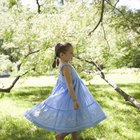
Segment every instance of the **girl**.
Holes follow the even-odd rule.
[[[94,126],[105,119],[107,117],[106,116],[103,111],[99,104],[94,98],[89,91],[81,79],[78,75],[73,66],[69,63],[73,56],[73,46],[69,43],[58,43],[55,47],[55,58],[53,63],[52,66],[54,69],[58,64],[59,66],[59,76],[56,84],[52,92],[49,97],[45,100],[39,103],[33,107],[25,113],[25,117],[36,125],[45,129],[52,130],[56,132],[60,132],[61,133],[56,135],[56,140],[64,140],[64,139],[67,135],[71,133],[72,134],[72,138],[73,140],[77,140],[77,132],[80,130]],[[60,61],[60,66],[59,64]]]

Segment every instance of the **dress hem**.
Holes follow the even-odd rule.
[[[54,128],[48,126],[44,126],[40,124],[32,118],[31,118],[29,114],[24,114],[24,115],[29,121],[38,126],[46,130],[51,130],[55,132],[60,132],[67,133],[76,131],[80,131],[87,128],[93,127],[108,117],[104,116],[95,122],[90,122],[89,124],[76,128],[71,128],[71,130],[64,130],[65,128],[64,129],[60,129]]]

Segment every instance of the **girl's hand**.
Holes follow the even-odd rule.
[[[79,109],[79,105],[78,101],[74,101],[74,109],[77,109],[75,110]]]

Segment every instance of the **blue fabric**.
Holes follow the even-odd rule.
[[[59,71],[59,76],[56,84],[52,92],[48,98],[34,106],[30,109],[25,112],[25,117],[33,123],[40,127],[45,129],[50,130],[57,132],[64,132],[64,133],[82,130],[96,125],[105,119],[106,117],[101,107],[91,94],[88,89],[80,78],[72,65],[63,63],[64,64],[60,64]],[[63,66],[67,66],[71,68],[72,80],[74,90],[78,101],[80,106],[81,107],[77,110],[74,109],[73,102],[68,90],[66,83],[65,78],[62,74],[61,70]]]

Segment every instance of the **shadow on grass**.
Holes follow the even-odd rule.
[[[54,140],[55,133],[51,131],[47,131],[43,129],[37,127],[32,124],[28,123],[22,118],[23,119],[15,118],[10,116],[6,116],[6,117],[1,118],[0,123],[0,133],[1,131],[0,136],[1,140]]]
[[[53,89],[53,87],[49,87],[50,86],[46,87],[26,87],[16,88],[11,91],[11,93],[5,93],[4,96],[8,96],[8,97],[12,96],[16,97],[20,99],[24,98],[28,98],[28,97],[36,95],[35,96],[39,99],[43,99],[47,98],[52,91]],[[115,91],[117,93],[112,87],[108,85],[89,85],[87,86],[91,92],[94,97],[99,96],[96,94],[100,94],[100,96],[104,96],[105,93],[110,99],[112,95],[111,93],[110,95],[110,93]],[[125,91],[126,90],[130,89],[133,90],[128,93],[128,94],[140,99],[140,87],[139,85],[134,83],[135,84],[131,83],[133,84],[118,84],[118,85],[121,89]],[[108,93],[108,94],[106,93],[107,91]],[[1,99],[3,97],[2,95]]]
[[[100,97],[104,96],[105,93],[107,97],[111,99],[113,99],[113,97],[115,94],[117,98],[123,98],[122,96],[113,89],[114,88],[109,85],[89,85],[88,87],[93,95],[94,96],[96,97],[96,94],[100,94]],[[125,92],[129,95],[140,101],[140,85],[135,83],[132,83],[128,84],[118,84],[119,87]],[[114,94],[111,94],[112,93]]]
[[[1,117],[0,122],[0,136],[1,140],[55,140],[55,135],[58,133],[51,131],[45,130],[34,125],[35,124],[28,123],[25,119],[21,118],[16,118],[11,116],[7,116],[5,117]],[[78,140],[98,140],[92,135],[86,135],[83,131],[79,132]],[[66,136],[66,140],[71,140],[71,136],[70,134],[67,138]],[[99,129],[98,127],[97,129]],[[101,132],[101,129],[100,130]]]
[[[28,102],[32,102],[30,103],[35,104],[44,100],[50,95],[53,89],[53,87],[24,87],[20,88],[17,88],[13,89],[11,93],[6,93],[2,96],[0,97],[2,98],[6,96],[17,99],[18,100],[23,100]],[[124,100],[125,99],[110,86],[108,85],[89,85],[86,87],[88,87],[90,91],[93,96],[99,103],[105,107],[109,107],[109,104],[105,102],[108,102],[108,98],[110,100],[119,101],[129,105],[131,105],[132,104]],[[129,95],[133,97],[137,100],[140,101],[140,86],[137,84],[134,83],[130,84],[118,84],[118,85],[122,90],[127,91],[129,92],[125,92]],[[128,91],[129,90],[131,91]]]
[[[131,97],[132,96],[140,101],[140,85],[135,83],[130,83],[132,84],[119,84],[119,85],[124,91],[129,89],[128,93]]]
[[[119,135],[123,140],[123,136],[121,136],[123,131],[121,131],[118,125],[121,125],[121,128],[127,130],[127,131],[131,130],[135,131],[134,130],[138,133],[140,129],[140,122],[139,118],[138,111],[130,106],[123,103],[126,103],[123,99],[113,88],[108,85],[90,85],[86,87],[88,87],[92,94],[95,98],[105,109],[110,111],[106,112],[107,113],[112,115],[108,116],[106,124],[97,126],[99,127],[94,127],[91,132],[86,131],[80,134],[79,139],[80,140],[96,140],[100,138],[105,140],[108,136],[112,137],[113,134],[113,136]],[[49,131],[47,131],[38,127],[33,124],[22,118],[16,118],[9,115],[9,116],[4,117],[0,116],[0,139],[3,140],[54,140],[55,132]],[[49,96],[53,89],[53,87],[28,87],[24,88],[19,88],[13,89],[11,93],[5,94],[2,98],[6,96],[7,97],[16,99],[20,101],[20,102],[25,101],[32,104],[35,104],[45,99]],[[131,89],[130,94],[136,98],[139,98],[139,95],[140,87],[134,84],[121,84],[120,87],[121,88],[125,91],[127,89]],[[115,127],[119,132],[115,134],[116,131]],[[70,140],[69,136],[66,140]],[[129,135],[127,136],[127,132],[126,134],[128,139]],[[106,136],[104,135],[106,132]],[[120,124],[122,123],[123,125]]]
[[[53,89],[53,87],[27,87],[23,88],[23,87],[21,88],[16,88],[11,91],[13,92],[6,94],[8,93],[3,94],[5,95],[0,98],[4,97],[8,97],[13,98],[19,100],[23,101],[22,100],[29,102],[32,102],[33,104],[41,101],[46,99],[51,93]]]

